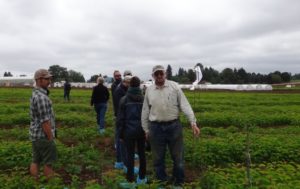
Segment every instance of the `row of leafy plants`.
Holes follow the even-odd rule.
[[[288,186],[297,185],[296,177],[291,176],[299,169],[300,150],[300,130],[297,116],[300,111],[297,107],[300,98],[293,94],[283,94],[208,92],[202,93],[186,92],[187,96],[195,111],[199,122],[202,127],[202,133],[200,138],[194,138],[188,125],[186,118],[181,117],[185,130],[185,159],[187,170],[187,182],[184,188],[244,188],[250,186],[245,175],[246,171],[245,163],[246,159],[246,133],[244,125],[255,125],[250,130],[250,151],[252,163],[251,170],[252,188],[285,188],[280,184],[280,180]],[[57,143],[59,154],[59,158],[55,166],[58,176],[49,183],[43,182],[36,183],[28,174],[28,168],[31,158],[31,145],[28,139],[29,107],[30,89],[0,89],[0,167],[0,188],[61,188],[65,187],[72,188],[118,188],[118,183],[124,179],[124,172],[113,170],[114,156],[114,129],[111,102],[107,116],[107,131],[105,135],[101,136],[97,133],[94,109],[89,106],[90,90],[73,90],[71,94],[72,100],[68,103],[63,101],[61,90],[51,90],[51,95],[58,123],[58,136]],[[150,184],[139,188],[157,188],[158,184],[155,182],[151,161],[151,155],[147,154],[148,168],[147,174],[150,180]],[[167,160],[168,167],[173,167],[169,156]],[[282,180],[276,179],[283,176]]]

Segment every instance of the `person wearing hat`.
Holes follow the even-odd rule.
[[[128,75],[128,76],[132,76],[132,72],[129,70],[125,70],[123,74],[124,77]]]
[[[182,126],[179,120],[179,114],[181,110],[188,118],[194,135],[197,136],[200,134],[200,130],[196,124],[196,119],[193,111],[187,99],[178,84],[172,81],[166,80],[166,73],[164,67],[160,65],[155,65],[152,70],[152,76],[155,82],[155,84],[148,87],[145,94],[142,112],[142,126],[145,132],[146,137],[150,142],[153,155],[153,163],[157,179],[163,182],[168,181],[168,177],[165,168],[165,154],[168,147],[173,162],[173,179],[175,185],[182,185],[184,181],[184,168],[183,145],[183,139]]]
[[[32,143],[32,162],[30,166],[30,171],[31,175],[35,177],[37,181],[39,177],[39,167],[42,163],[44,166],[44,173],[47,179],[51,178],[55,174],[52,168],[52,164],[56,161],[57,157],[56,146],[54,141],[56,130],[55,123],[55,119],[51,101],[47,94],[49,94],[48,87],[51,82],[52,75],[45,69],[40,69],[35,72],[34,77],[37,86],[33,90],[32,95],[30,101],[30,115],[31,119],[29,132]]]
[[[97,80],[97,84],[93,89],[91,98],[91,102],[90,103],[92,107],[93,105],[96,112],[98,129],[100,134],[103,134],[105,131],[105,116],[107,109],[107,102],[109,99],[109,92],[106,86],[104,86],[104,78],[102,77],[98,77]]]

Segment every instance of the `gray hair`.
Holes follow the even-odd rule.
[[[130,81],[132,77],[133,76],[128,75],[124,77],[123,81],[126,82],[130,82]]]
[[[132,76],[132,72],[129,70],[125,70],[123,74],[124,77],[130,75],[128,76]]]
[[[100,77],[97,78],[97,84],[103,84],[104,82],[104,78],[100,76]]]

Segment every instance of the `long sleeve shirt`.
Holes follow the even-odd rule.
[[[100,84],[96,85],[93,89],[93,90],[91,98],[91,105],[94,105],[100,103],[107,103],[107,102],[109,99],[109,92],[107,88],[107,87],[102,84]]]
[[[160,87],[156,86],[155,84],[148,87],[144,99],[142,113],[142,118],[141,118],[143,130],[147,133],[149,130],[149,122],[154,121],[161,122],[165,122],[174,120],[179,118],[180,111],[182,111],[187,117],[190,123],[196,123],[196,119],[193,111],[187,99],[178,84],[172,81],[166,80],[164,86]]]
[[[46,138],[46,135],[43,130],[42,125],[45,121],[50,121],[51,127],[51,131],[54,138],[55,136],[55,117],[54,112],[52,107],[52,103],[48,96],[47,97],[47,92],[45,89],[37,87],[33,89],[32,96],[30,100],[30,114],[31,118],[30,125],[29,133],[30,135],[30,139],[33,141]]]

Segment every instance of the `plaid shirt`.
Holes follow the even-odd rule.
[[[48,96],[47,97],[47,92],[45,89],[39,88],[34,88],[31,99],[30,100],[30,112],[31,120],[29,132],[30,136],[30,139],[33,141],[46,138],[46,136],[43,130],[42,125],[43,122],[50,120],[51,126],[51,130],[54,138],[55,134],[55,120],[54,113],[52,107],[52,103]]]

